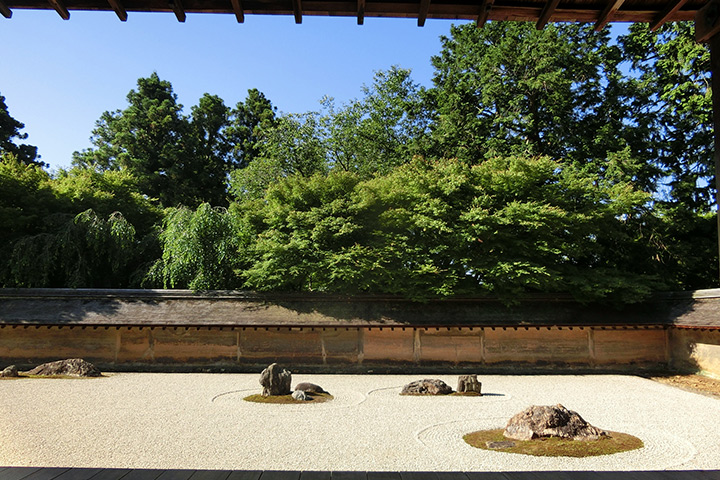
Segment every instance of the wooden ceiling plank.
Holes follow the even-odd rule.
[[[238,23],[243,23],[244,21],[244,11],[243,6],[241,0],[231,0],[232,6]]]
[[[480,28],[484,27],[485,23],[487,22],[490,11],[495,0],[482,0],[480,7],[480,12],[477,18],[476,23],[476,27]]]
[[[120,20],[124,22],[127,21],[128,16],[126,11],[120,0],[108,0],[108,2]]]
[[[650,25],[650,30],[653,32],[660,28],[663,24],[672,19],[672,17],[676,14],[678,10],[684,6],[687,0],[674,0],[661,12],[658,15]]]
[[[536,24],[536,29],[541,30],[545,27],[552,15],[555,10],[559,4],[560,0],[548,0],[544,7]]]
[[[303,12],[302,7],[302,0],[293,0],[293,9],[295,21],[296,24],[301,24],[302,22],[302,16]]]
[[[182,0],[170,0],[169,4],[175,14],[176,17],[179,22],[184,23],[186,19],[186,15],[183,4],[182,5]]]
[[[594,27],[595,32],[599,32],[612,20],[613,16],[621,7],[625,0],[611,0],[600,15]]]
[[[365,9],[365,0],[358,0],[357,3],[357,24],[359,25],[363,25],[364,23]]]
[[[62,0],[49,0],[50,4],[64,20],[69,20],[70,14]]]
[[[10,19],[12,16],[12,12],[8,6],[1,0],[0,1],[0,14],[1,14],[6,18]]]
[[[430,4],[430,0],[420,0],[420,8],[418,14],[418,26],[423,27],[427,18],[429,10]]]

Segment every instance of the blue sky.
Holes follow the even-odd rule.
[[[206,92],[218,95],[230,106],[244,99],[249,88],[258,88],[283,112],[303,112],[319,108],[318,101],[327,94],[341,103],[361,95],[361,85],[371,83],[374,72],[396,65],[412,69],[415,82],[429,86],[432,76],[431,56],[440,52],[440,35],[448,35],[453,21],[429,19],[421,29],[415,19],[366,18],[364,26],[357,26],[355,18],[325,17],[304,17],[302,24],[296,25],[292,16],[246,16],[244,24],[238,24],[233,15],[188,14],[186,24],[179,23],[172,13],[129,13],[128,22],[122,22],[111,12],[71,12],[70,21],[64,21],[53,11],[16,10],[11,19],[0,18],[0,42],[3,51],[0,60],[0,94],[5,97],[11,116],[25,124],[26,143],[38,146],[43,161],[49,163],[51,170],[69,166],[72,152],[90,146],[89,138],[95,122],[104,111],[125,108],[125,96],[136,84],[136,80],[156,71],[162,79],[169,80],[186,112]]]

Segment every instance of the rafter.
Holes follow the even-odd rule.
[[[62,0],[49,0],[49,3],[64,20],[69,20],[70,14]]]
[[[302,0],[293,0],[293,10],[296,24],[301,24],[302,22]]]
[[[169,4],[173,11],[176,17],[179,22],[184,23],[186,19],[186,15],[183,4],[182,5],[182,0],[170,0]]]
[[[650,25],[650,30],[654,32],[659,28],[673,16],[688,0],[674,0],[661,12],[658,15]]]
[[[482,0],[480,7],[480,12],[477,18],[476,23],[476,27],[480,28],[484,27],[485,23],[486,23],[491,9],[494,2],[494,0]]]
[[[613,16],[615,12],[617,12],[624,2],[626,0],[611,0],[600,15],[594,27],[595,32],[599,32],[601,30],[611,21]]]
[[[430,4],[430,0],[420,0],[420,7],[418,15],[418,26],[420,27],[424,26],[429,10]]]
[[[711,0],[695,14],[695,38],[698,43],[707,43],[720,32],[720,0]]]
[[[0,14],[2,14],[5,18],[9,18],[8,19],[12,17],[12,12],[2,0],[0,0]]]
[[[241,0],[231,0],[232,6],[238,23],[243,23],[244,21],[244,11],[243,7],[242,2]]]
[[[536,24],[536,29],[541,30],[545,27],[552,15],[555,10],[559,4],[560,0],[548,0],[544,7]]]
[[[365,0],[358,0],[357,3],[357,24],[359,25],[363,25],[364,23],[365,9]]]
[[[108,2],[120,20],[124,22],[127,21],[128,16],[126,11],[120,0],[108,0]]]

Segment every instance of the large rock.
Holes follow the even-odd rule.
[[[295,391],[301,391],[312,394],[317,394],[328,393],[323,388],[318,385],[312,383],[306,382],[300,382],[295,387]]]
[[[26,373],[30,375],[43,376],[56,376],[60,375],[65,376],[88,377],[98,377],[102,375],[100,371],[91,363],[79,358],[74,358],[42,364]]]
[[[577,440],[597,440],[608,433],[587,423],[580,415],[559,404],[554,406],[532,406],[512,417],[509,421],[504,431],[505,438],[523,441],[541,437],[559,437]]]
[[[0,377],[4,377],[8,378],[15,377],[19,377],[19,374],[16,366],[15,365],[11,365],[3,369],[0,373]]]
[[[401,395],[446,395],[452,393],[452,388],[442,381],[437,379],[425,379],[413,382],[404,386],[401,392]]]
[[[458,382],[457,393],[476,393],[481,395],[481,390],[482,384],[478,380],[476,375],[462,375],[458,377]]]
[[[260,383],[263,387],[262,396],[279,395],[287,395],[291,394],[291,372],[280,366],[276,363],[273,363],[261,372]]]

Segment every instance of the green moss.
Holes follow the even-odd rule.
[[[534,439],[529,441],[521,441],[513,440],[514,446],[508,448],[492,449],[487,446],[487,442],[494,442],[509,441],[503,435],[503,429],[475,431],[466,435],[462,438],[471,446],[487,450],[494,450],[507,453],[516,453],[537,456],[587,457],[613,454],[642,448],[644,444],[640,439],[631,435],[617,432],[608,432],[609,436],[593,441],[577,441],[554,437]]]
[[[335,397],[329,394],[324,393],[320,394],[312,394],[311,400],[305,400],[305,401],[293,399],[291,395],[272,395],[265,397],[259,394],[255,394],[245,397],[243,400],[250,402],[272,404],[310,404],[323,403],[331,400]]]

